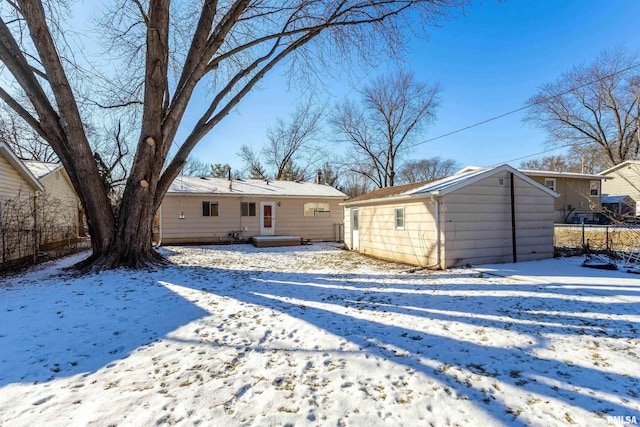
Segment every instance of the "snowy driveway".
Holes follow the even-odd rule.
[[[67,260],[0,282],[0,426],[46,425],[220,425],[231,426],[336,425],[369,426],[388,425],[605,425],[640,419],[640,280],[634,275],[579,269],[575,258],[485,267],[491,275],[466,269],[432,273],[406,273],[406,266],[376,261],[323,244],[303,247],[257,249],[246,245],[163,249],[176,265],[150,272],[115,271],[86,277],[52,276]],[[492,275],[518,275],[517,280]]]

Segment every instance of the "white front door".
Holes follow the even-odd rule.
[[[275,235],[275,203],[271,202],[260,202],[260,235]]]
[[[354,250],[359,250],[359,227],[358,208],[351,208],[351,249]]]

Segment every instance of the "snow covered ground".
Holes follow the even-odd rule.
[[[149,425],[254,426],[308,426],[539,425],[629,425],[640,420],[640,276],[619,272],[593,270],[580,267],[580,259],[570,258],[438,272],[408,272],[405,266],[368,259],[326,243],[300,247],[256,249],[248,245],[209,247],[174,247],[162,249],[175,264],[152,272],[113,271],[84,277],[71,277],[60,269],[80,259],[77,255],[0,281],[0,426],[145,426]]]

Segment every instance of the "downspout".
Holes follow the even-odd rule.
[[[517,263],[517,252],[516,229],[515,206],[514,181],[514,176],[513,172],[510,172],[510,184],[511,218],[512,245],[512,251],[513,263]]]

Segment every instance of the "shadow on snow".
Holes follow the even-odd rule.
[[[127,357],[133,352],[164,337],[172,331],[194,320],[210,314],[156,282],[143,282],[134,272],[126,273],[127,279],[123,281],[112,276],[113,272],[107,272],[102,274],[81,278],[56,279],[39,283],[1,289],[0,306],[0,387],[12,383],[34,383],[50,381],[56,378],[84,373],[91,374],[104,367],[110,367],[114,362]]]
[[[341,281],[338,275],[223,270],[203,267],[187,267],[190,273],[184,275],[205,278],[197,285],[175,278],[175,284],[279,311],[307,322],[354,343],[364,352],[414,369],[442,382],[459,394],[467,397],[493,416],[511,425],[524,425],[503,402],[497,401],[490,390],[482,390],[465,382],[454,374],[456,367],[544,397],[553,398],[596,414],[626,414],[633,412],[632,408],[591,395],[590,389],[632,401],[638,398],[638,373],[618,374],[595,367],[586,367],[575,364],[559,351],[556,360],[535,356],[536,350],[553,350],[543,335],[550,334],[637,339],[640,325],[637,321],[615,320],[616,315],[634,314],[633,302],[594,301],[594,293],[550,285],[518,283],[512,284],[482,284],[440,285],[426,284],[430,276],[353,274],[345,275]],[[394,325],[393,317],[402,315],[422,318],[427,324],[437,321],[480,328],[498,329],[513,332],[528,338],[526,343],[504,346],[495,345],[489,340],[486,344],[451,338],[447,331],[426,332],[418,325]],[[621,290],[598,289],[597,296],[638,295],[640,287],[631,286]],[[389,314],[384,323],[357,317],[358,309]],[[233,281],[213,279],[227,276],[232,271]],[[608,319],[594,318],[593,313],[614,317]],[[521,293],[518,297],[508,296],[509,292]],[[584,392],[575,391],[575,387],[586,388]],[[380,279],[393,282],[379,285]],[[470,291],[469,295],[462,295],[460,291]],[[348,314],[343,311],[350,308],[354,310]],[[437,277],[456,277],[452,274]]]
[[[638,398],[638,373],[620,374],[578,365],[566,360],[537,357],[536,350],[550,350],[545,334],[574,335],[637,339],[640,326],[636,321],[617,320],[616,316],[634,314],[632,303],[604,301],[583,297],[638,296],[640,287],[630,286],[623,289],[601,289],[585,291],[558,286],[521,283],[507,284],[484,283],[432,284],[428,275],[327,274],[232,270],[203,267],[171,267],[151,274],[117,273],[120,284],[110,285],[110,272],[84,279],[59,280],[4,290],[0,303],[0,384],[45,382],[60,377],[95,372],[164,337],[181,326],[211,314],[159,283],[165,282],[273,309],[307,322],[352,342],[363,352],[411,368],[440,382],[476,403],[479,408],[510,425],[524,425],[523,421],[511,414],[509,408],[488,390],[481,389],[452,374],[456,369],[550,398],[599,414],[629,414],[632,408],[588,394],[588,389],[634,401]],[[489,327],[494,338],[500,329],[527,339],[513,345],[500,345],[475,339],[455,339],[442,328],[442,324],[476,330]],[[375,313],[373,319],[385,314],[384,323],[359,316],[359,310]],[[442,278],[468,280],[468,274],[438,274]],[[573,387],[586,387],[587,393],[576,392]],[[594,319],[594,313],[612,317]],[[518,297],[509,296],[510,291],[519,293]],[[257,340],[253,346],[260,347],[264,344]]]

